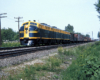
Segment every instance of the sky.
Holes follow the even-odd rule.
[[[92,39],[92,30],[93,32],[93,38],[95,39],[99,38],[97,36],[98,31],[100,31],[100,21],[98,17],[98,11],[97,13],[95,6],[93,5],[99,1],[97,0],[0,0],[0,13],[8,13],[5,15],[1,15],[4,16],[8,16],[5,18],[1,18],[1,28],[11,28],[15,31],[18,31],[18,22],[14,22],[18,20],[13,18],[16,17],[22,17],[24,18],[20,19],[20,27],[21,25],[21,24],[30,20],[32,21],[35,20],[40,23],[45,23],[49,25],[58,27],[60,29],[64,30],[67,25],[69,24],[73,26],[75,32],[79,32],[85,35],[88,34],[89,34]]]

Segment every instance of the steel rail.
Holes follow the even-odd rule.
[[[6,57],[7,55],[7,57],[15,54],[16,55],[17,54],[18,55],[22,53],[25,54],[23,53],[28,53],[33,51],[44,50],[45,50],[58,47],[59,46],[66,46],[64,45],[54,45],[50,46],[45,46],[35,47],[24,49],[25,48],[21,49],[18,49],[5,51],[0,51],[0,58]]]
[[[10,57],[16,55],[24,54],[27,53],[41,50],[45,50],[55,48],[62,46],[62,47],[66,46],[70,46],[79,45],[77,44],[61,44],[59,45],[53,45],[47,46],[33,47],[22,48],[20,49],[21,48],[16,49],[12,50],[14,49],[8,50],[4,51],[6,50],[2,51],[0,51],[0,59],[3,58],[7,57],[6,58],[9,56]],[[80,44],[82,44],[81,42]]]
[[[21,46],[17,47],[1,47],[0,50],[8,50],[20,48],[33,47],[31,46],[25,46],[19,47]]]

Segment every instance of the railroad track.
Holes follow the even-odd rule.
[[[35,51],[48,49],[55,48],[59,46],[66,46],[64,45],[51,45],[49,46],[42,46],[38,47],[40,46],[36,47],[19,47],[5,48],[0,50],[0,59],[9,57],[14,56],[15,56],[27,53]]]
[[[45,50],[53,48],[56,48],[62,46],[62,47],[66,46],[77,45],[79,44],[62,44],[58,45],[55,45],[45,46],[31,47],[17,47],[13,48],[15,47],[2,49],[0,51],[0,59],[4,58],[13,57],[11,56],[16,56],[20,55],[25,54],[36,51]],[[81,42],[80,44],[82,44]]]
[[[18,47],[1,47],[0,50],[8,50],[21,48],[26,48],[28,47],[27,46],[22,46]],[[29,47],[33,47],[32,46],[28,46]]]

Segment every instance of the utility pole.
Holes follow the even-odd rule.
[[[0,14],[0,48],[2,46],[2,42],[1,31],[1,18],[4,18],[8,16],[1,16],[2,15],[8,14],[6,13],[2,13]]]
[[[18,19],[19,20],[14,22],[18,22],[18,33],[19,31],[19,26],[20,26],[19,22],[21,22],[20,19],[24,18],[22,17],[14,17],[14,19]],[[20,35],[19,33],[19,37],[20,38]],[[19,41],[21,40],[19,39]]]
[[[93,30],[92,32],[92,41],[93,39]]]
[[[99,30],[98,35],[100,32],[100,27]],[[98,36],[99,37],[99,41],[100,41],[100,37]]]

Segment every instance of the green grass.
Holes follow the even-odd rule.
[[[61,60],[54,56],[55,57],[48,57],[50,58],[46,59],[46,63],[35,63],[35,64],[30,66],[26,66],[26,68],[21,70],[20,69],[18,73],[14,73],[13,69],[11,72],[10,70],[10,76],[9,76],[5,79],[5,77],[2,77],[2,80],[20,80],[20,79],[25,80],[33,80],[37,79],[41,78],[41,77],[46,75],[47,74],[49,73],[47,72],[56,72],[58,66],[59,67],[61,63]],[[57,76],[53,76],[56,78],[57,78]],[[37,78],[36,77],[37,75]]]
[[[7,43],[2,43],[2,46],[0,47],[18,47],[23,45],[20,45],[20,42],[11,42],[13,43],[9,42]]]
[[[59,67],[61,63],[61,59],[60,59],[56,57],[49,57],[48,62],[49,60],[50,67],[50,71],[54,71],[58,68],[56,67]]]
[[[22,80],[20,79],[25,80],[35,80],[35,74],[36,72],[34,67],[32,66],[27,66],[25,69],[18,74],[17,75],[13,75],[13,74],[9,76],[8,77],[6,80]],[[3,80],[5,80],[4,78]]]
[[[38,71],[45,70],[49,71],[53,71],[57,69],[56,68],[60,66],[61,62],[62,61],[58,58],[54,56],[55,57],[50,57],[45,61],[48,61],[44,64],[39,64],[39,63],[34,65],[37,72]]]
[[[99,63],[100,59],[100,42],[95,42],[97,43],[87,46],[81,46],[77,47],[75,52],[79,55],[76,56],[78,56],[76,60],[72,62],[72,63],[69,68],[62,72],[62,77],[63,75],[62,80],[100,80],[100,61]]]
[[[49,63],[43,64],[42,64],[36,63],[38,64],[34,64],[34,68],[35,66],[36,71],[47,70],[49,69]]]
[[[61,47],[59,47],[58,49],[58,53],[61,57],[61,55],[68,56],[72,56],[76,55],[75,48],[65,49],[64,49]]]

